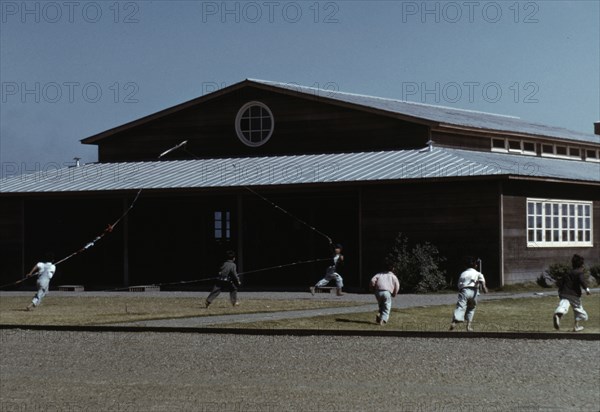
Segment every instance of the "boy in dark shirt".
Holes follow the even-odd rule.
[[[206,308],[208,308],[214,299],[220,294],[222,289],[229,290],[231,303],[234,307],[239,305],[237,298],[237,288],[241,286],[241,282],[238,276],[235,261],[235,252],[229,250],[226,254],[226,260],[220,268],[218,279],[212,290],[206,300]]]
[[[586,321],[588,316],[581,303],[582,289],[585,289],[587,296],[591,294],[584,277],[584,258],[576,254],[572,258],[572,271],[557,281],[559,289],[559,294],[560,302],[554,313],[553,321],[555,330],[559,330],[560,326],[560,320],[564,314],[568,312],[569,306],[573,306],[574,318],[575,321],[573,331],[576,332],[583,330],[583,326],[579,325],[579,321]]]
[[[337,296],[341,296],[345,294],[342,292],[343,284],[343,279],[339,273],[344,263],[344,257],[342,254],[342,244],[334,244],[336,245],[331,245],[333,250],[333,255],[332,259],[331,264],[327,269],[325,277],[323,278],[313,286],[309,288],[312,295],[314,296],[316,289],[322,287],[326,286],[331,280],[335,280],[336,286]]]

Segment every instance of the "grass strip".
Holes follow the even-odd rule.
[[[388,324],[384,326],[375,325],[376,311],[338,315],[331,315],[294,319],[247,323],[236,323],[218,326],[224,327],[247,328],[292,329],[372,330],[382,328],[388,330],[411,331],[448,331],[455,305],[439,305],[404,309],[393,309]],[[518,298],[479,302],[474,319],[474,330],[480,332],[554,332],[552,320],[553,314],[558,302],[558,297],[544,297]],[[583,305],[589,316],[589,320],[583,323],[586,333],[600,333],[600,295],[583,297]],[[573,313],[571,309],[561,322],[561,332],[571,331],[573,324]],[[465,324],[458,326],[457,330],[465,330]]]
[[[276,312],[296,310],[354,306],[360,305],[360,303],[344,301],[320,300],[314,298],[285,300],[249,299],[241,302],[240,306],[232,307],[227,298],[218,298],[207,310],[204,306],[204,298],[182,297],[124,297],[120,296],[94,297],[79,296],[75,297],[49,296],[45,298],[40,306],[31,311],[24,310],[31,300],[27,297],[3,296],[0,300],[0,324],[46,325],[97,325],[147,320],[206,316]]]

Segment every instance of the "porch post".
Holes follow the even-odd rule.
[[[237,266],[238,272],[243,272],[243,209],[243,198],[242,194],[238,194],[237,197],[236,220],[237,254]]]
[[[123,286],[129,286],[129,255],[128,257],[129,250],[128,246],[129,240],[129,234],[128,236],[129,228],[129,220],[128,215],[125,215],[122,221],[123,235]],[[123,213],[125,213],[129,207],[129,205],[127,201],[127,197],[124,197],[122,201],[123,209]]]

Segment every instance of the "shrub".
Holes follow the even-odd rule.
[[[395,240],[394,244],[391,251],[388,255],[388,261],[393,265],[393,271],[400,280],[401,291],[406,292],[424,293],[437,291],[448,287],[448,283],[445,277],[445,271],[439,267],[446,259],[440,255],[437,247],[427,242],[415,245],[412,249],[409,248],[408,239],[400,232]]]
[[[571,265],[564,263],[555,263],[550,265],[546,272],[553,280],[557,281],[567,274],[572,271]],[[584,277],[588,285],[593,277],[596,283],[600,284],[600,265],[594,265],[584,271]]]
[[[551,277],[548,273],[548,271],[544,271],[536,280],[537,285],[542,286],[540,287],[548,288],[555,287],[556,283],[555,279]]]
[[[571,272],[571,265],[563,263],[552,263],[546,271],[550,277],[555,281],[559,280],[559,279]]]

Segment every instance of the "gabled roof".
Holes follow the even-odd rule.
[[[0,181],[0,194],[51,193],[125,191],[141,188],[155,190],[227,188],[249,186],[277,186],[307,184],[333,184],[359,182],[389,182],[413,180],[430,180],[500,176],[515,178],[554,180],[577,182],[600,185],[600,164],[582,161],[577,161],[442,148],[433,149],[331,154],[322,154],[216,159],[114,163],[102,163],[6,178]]]
[[[489,130],[503,132],[544,137],[565,139],[590,143],[600,143],[600,136],[573,131],[558,127],[524,121],[517,117],[425,104],[378,97],[327,90],[322,90],[291,84],[260,80],[250,80],[258,83],[278,88],[282,88],[305,94],[318,95],[334,100],[367,108],[375,109],[415,120],[428,121],[440,127],[456,128],[457,127],[485,131]]]
[[[461,129],[466,131],[482,133],[489,132],[526,137],[536,137],[566,140],[591,144],[600,144],[600,136],[594,134],[577,132],[558,127],[524,121],[517,117],[508,116],[404,101],[314,88],[294,84],[252,79],[248,79],[214,92],[128,123],[84,139],[83,143],[92,144],[107,137],[128,129],[165,116],[224,95],[238,89],[250,86],[331,104],[335,104],[428,125],[434,128],[445,130]]]

